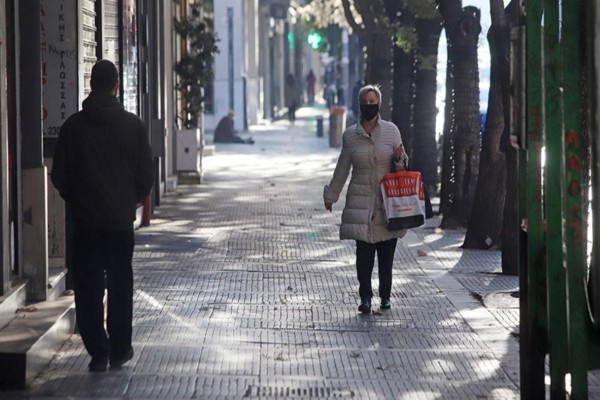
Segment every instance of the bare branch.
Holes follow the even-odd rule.
[[[350,10],[350,5],[349,0],[342,0],[343,7],[345,16],[347,21],[354,31],[361,36],[365,34],[364,30],[365,29],[358,25],[358,24],[355,19],[351,9]]]
[[[372,0],[355,0],[355,7],[360,14],[362,18],[366,30],[367,30],[371,33],[375,33],[378,28],[375,23],[375,18],[370,4]]]

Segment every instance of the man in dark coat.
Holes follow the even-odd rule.
[[[133,225],[137,206],[150,191],[153,183],[153,162],[146,129],[141,119],[125,110],[116,96],[119,88],[118,72],[112,61],[100,60],[92,68],[90,95],[84,100],[82,110],[69,117],[62,126],[53,161],[51,180],[66,203],[73,228],[73,273],[77,324],[85,346],[92,359],[89,365],[89,371],[106,371],[110,362],[111,368],[119,368],[133,357],[132,338],[133,280],[132,262],[134,243]],[[105,285],[107,290],[107,331],[104,327],[104,307],[103,300]]]

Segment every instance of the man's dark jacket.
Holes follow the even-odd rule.
[[[54,157],[51,175],[51,179],[70,209],[72,222],[79,228],[132,231],[135,218],[136,205],[149,193],[153,183],[153,161],[145,127],[142,121],[135,115],[124,110],[122,105],[117,98],[107,93],[98,93],[92,92],[83,103],[83,109],[68,118],[62,126]]]

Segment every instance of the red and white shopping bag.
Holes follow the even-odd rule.
[[[425,195],[421,175],[421,173],[416,171],[401,171],[386,174],[383,179],[381,185],[384,207],[387,218],[387,229],[393,231],[418,227],[424,225],[425,221]]]

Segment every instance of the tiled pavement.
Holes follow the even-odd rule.
[[[215,155],[205,158],[203,184],[179,187],[176,193],[165,196],[149,227],[138,230],[135,257],[134,359],[121,370],[97,374],[87,373],[88,359],[79,336],[73,336],[28,391],[11,395],[35,399],[98,398],[156,399],[331,398],[384,399],[518,399],[518,300],[507,294],[517,290],[517,279],[499,275],[499,252],[467,251],[459,250],[463,234],[458,231],[443,232],[435,228],[436,220],[429,221],[427,226],[410,232],[397,246],[391,311],[358,316],[353,242],[338,240],[337,232],[343,201],[334,205],[334,213],[325,212],[322,202],[322,187],[329,179],[339,151],[328,147],[327,138],[317,138],[313,110],[301,108],[297,125],[289,128],[286,122],[252,128],[256,145],[217,145]]]

